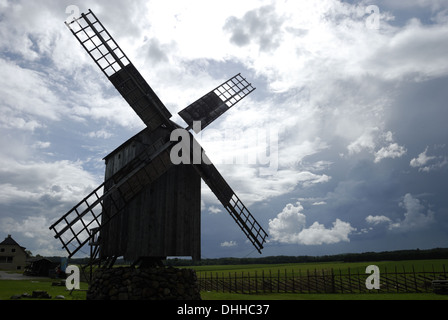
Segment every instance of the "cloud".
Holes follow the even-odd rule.
[[[209,213],[212,214],[217,214],[222,212],[222,210],[215,206],[210,206],[208,209]]]
[[[383,223],[390,223],[392,222],[390,218],[387,217],[382,215],[380,216],[374,216],[370,215],[366,218],[366,222],[370,224],[377,225]]]
[[[93,138],[109,139],[110,138],[113,136],[113,133],[106,131],[108,130],[102,129],[98,131],[89,132],[87,135],[88,137]]]
[[[279,45],[281,41],[281,30],[284,18],[277,16],[274,5],[268,5],[249,11],[240,19],[234,16],[228,18],[223,29],[231,34],[230,42],[240,47],[248,46],[252,41],[257,44],[261,51],[270,51],[276,49]]]
[[[365,131],[360,137],[350,144],[347,148],[349,152],[349,155],[360,153],[363,149],[368,149],[366,150],[372,151],[374,150],[376,146],[375,139],[375,133],[379,131],[379,129],[377,128],[371,128]]]
[[[0,218],[0,230],[2,233],[15,235],[19,238],[24,239],[24,241],[32,243],[32,246],[26,248],[34,254],[38,254],[46,256],[51,256],[56,254],[63,255],[63,251],[60,249],[60,245],[56,242],[49,228],[49,226],[52,222],[45,217],[39,216],[32,216],[21,219],[12,218],[10,217]],[[33,250],[39,248],[38,252]],[[18,241],[19,243],[23,243],[23,241]]]
[[[428,172],[436,170],[441,168],[447,165],[448,163],[448,159],[447,157],[437,156],[429,156],[427,155],[428,149],[428,147],[426,147],[425,151],[418,155],[418,157],[414,158],[410,161],[410,166],[414,168],[419,168],[417,169],[421,172]],[[427,164],[431,162],[434,162],[431,164]],[[433,160],[437,160],[438,161],[433,161]]]
[[[367,129],[359,138],[350,144],[347,148],[349,152],[349,155],[353,155],[365,150],[374,155],[374,163],[378,163],[387,158],[392,158],[392,159],[401,157],[406,154],[407,151],[405,147],[399,145],[398,143],[394,142],[393,133],[390,131],[383,133],[382,134],[379,128],[376,127]]]
[[[388,158],[395,159],[393,158],[398,158],[404,155],[407,151],[403,146],[399,146],[397,143],[393,143],[386,147],[381,148],[380,150],[375,153],[375,158],[374,163],[378,163],[384,159]]]
[[[351,227],[350,223],[344,222],[338,219],[333,223],[333,227],[329,229],[325,228],[325,226],[315,221],[310,227],[306,228],[306,217],[302,212],[304,208],[298,201],[296,206],[289,204],[284,208],[282,212],[277,215],[277,217],[269,221],[269,228],[270,240],[282,243],[292,244],[313,245],[333,244],[341,242],[349,242],[349,235],[357,229]]]
[[[221,247],[228,247],[226,248],[232,247],[236,247],[237,245],[238,244],[234,241],[226,241],[220,244]]]
[[[366,218],[366,222],[370,224],[377,225],[381,223],[388,223],[388,230],[406,231],[424,228],[431,224],[435,221],[434,212],[429,209],[426,209],[419,199],[414,197],[409,193],[404,196],[402,201],[398,205],[405,210],[404,217],[403,219],[399,219],[395,221],[383,215],[381,216],[371,216],[371,215]]]
[[[98,180],[88,172],[84,170],[82,162],[61,161],[51,162],[34,162],[30,161],[23,163],[16,162],[4,158],[0,160],[1,167],[0,172],[0,199],[0,204],[11,204],[23,202],[33,202],[37,205],[40,206],[46,203],[50,206],[53,205],[77,202],[97,186]]]

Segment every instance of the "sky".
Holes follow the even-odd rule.
[[[146,126],[115,90],[62,22],[91,8],[173,115],[172,121],[185,125],[177,113],[202,96],[239,72],[258,89],[196,136],[212,161],[269,235],[261,256],[288,255],[326,255],[355,252],[425,249],[448,246],[448,125],[448,0],[372,1],[285,1],[252,0],[244,1],[148,1],[0,0],[0,238],[11,234],[16,241],[36,255],[65,255],[49,228],[54,222],[103,182],[105,166],[103,158]],[[202,193],[202,258],[260,256],[204,183]],[[88,256],[88,247],[79,254]]]

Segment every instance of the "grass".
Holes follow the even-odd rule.
[[[448,295],[440,295],[429,293],[405,293],[401,294],[395,293],[388,293],[382,294],[380,293],[359,294],[289,294],[285,293],[277,294],[260,294],[256,295],[242,294],[235,294],[216,292],[201,292],[201,296],[203,300],[268,300],[272,301],[276,300],[280,301],[299,300],[448,300]]]
[[[224,265],[194,266],[189,268],[194,269],[199,275],[205,272],[222,273],[226,274],[231,273],[241,274],[241,272],[255,274],[255,272],[261,273],[262,272],[276,274],[279,270],[282,275],[285,272],[298,274],[299,271],[306,274],[307,270],[311,272],[315,270],[319,271],[324,270],[329,270],[333,269],[335,273],[340,271],[347,274],[348,268],[354,274],[356,273],[365,274],[366,267],[370,265],[376,265],[380,268],[380,272],[395,272],[396,269],[399,273],[406,269],[406,273],[415,270],[415,272],[430,271],[444,271],[444,265],[448,273],[448,260],[444,259],[441,260],[420,260],[398,261],[363,262],[335,262],[313,263],[281,264],[249,265]]]
[[[67,291],[65,286],[52,286],[52,283],[58,281],[53,279],[41,278],[43,279],[23,280],[0,280],[0,300],[10,300],[11,296],[27,293],[31,295],[33,291],[46,291],[52,298],[52,300],[56,300],[54,298],[59,295],[63,295],[65,298],[65,300],[86,300],[86,291],[76,291],[71,294]],[[86,290],[88,286],[86,283],[81,283],[81,289]],[[24,300],[30,300],[26,299],[22,298]]]
[[[311,272],[315,270],[329,270],[333,269],[335,273],[340,271],[345,274],[350,267],[350,272],[355,273],[365,274],[365,270],[368,265],[377,265],[381,272],[392,272],[405,270],[409,272],[413,270],[417,272],[428,271],[443,271],[448,265],[448,260],[424,260],[402,261],[362,262],[349,263],[339,262],[317,263],[284,264],[270,265],[247,265],[201,266],[187,267],[197,271],[199,278],[203,272],[225,274],[233,273],[241,274],[241,272],[255,274],[256,271],[260,275],[262,272],[276,274],[279,272],[282,274],[294,272],[296,276],[300,271],[305,275],[308,269]],[[201,293],[203,300],[448,300],[448,295],[438,295],[430,293],[379,293],[349,294],[290,294],[286,293],[276,294],[260,294],[256,295],[213,292],[202,291]],[[0,300],[9,300],[11,296],[26,293],[32,294],[33,290],[39,290],[46,291],[51,295],[53,300],[58,295],[62,295],[68,300],[85,300],[87,292],[83,291],[74,292],[70,295],[64,286],[51,286],[56,280],[43,278],[36,280],[0,280]],[[85,291],[88,287],[87,283],[81,282],[81,289]]]
[[[201,293],[202,299],[207,301],[218,300],[272,300],[279,300],[283,301],[290,300],[448,300],[448,295],[438,295],[430,293],[424,293],[414,294],[410,293],[396,294],[398,293],[384,294],[373,293],[365,294],[287,294],[283,293],[279,294],[260,294],[256,295],[213,292],[202,291]],[[52,297],[52,301],[58,295],[63,295],[68,300],[85,300],[86,296],[86,291],[76,291],[71,294],[67,291],[65,287],[51,285],[54,280],[48,279],[40,279],[38,280],[0,280],[0,300],[9,300],[11,296],[26,293],[32,294],[33,290],[42,290],[48,292]],[[88,285],[81,282],[81,289],[86,290]]]

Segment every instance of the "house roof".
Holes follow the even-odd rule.
[[[10,236],[12,235],[8,235],[8,236],[4,241],[0,243],[0,245],[14,245],[21,246]]]

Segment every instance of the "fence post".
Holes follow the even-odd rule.
[[[284,291],[286,294],[288,289],[287,282],[287,278],[288,280],[287,274],[287,270],[285,267],[285,275],[283,280],[284,286]]]
[[[358,285],[358,289],[359,293],[363,292],[361,290],[361,284],[360,280],[359,267],[357,270]]]
[[[295,293],[295,282],[294,269],[292,269],[292,293]]]
[[[263,293],[265,293],[265,283],[264,270],[262,270],[262,283]]]
[[[331,283],[331,293],[335,293],[335,289],[334,276],[333,268],[330,269]]]
[[[344,293],[343,286],[343,280],[341,270],[339,267],[340,285],[341,283],[341,293]]]
[[[277,276],[277,293],[280,293],[280,269],[278,269]]]
[[[238,273],[234,272],[234,277],[235,293],[238,293],[237,278],[237,274]]]
[[[256,285],[255,291],[256,289],[256,294],[258,294],[258,286],[259,288],[258,284],[259,280],[258,279],[258,271],[255,271],[255,287]]]
[[[413,277],[414,279],[415,293],[418,293],[419,292],[416,278],[415,270],[414,265],[412,265]]]
[[[405,266],[403,264],[402,267],[403,269],[404,283],[406,293],[410,292],[408,291],[407,280],[407,275],[405,270]]]
[[[308,293],[311,293],[310,280],[309,269],[307,269],[307,281]]]
[[[399,288],[398,277],[397,268],[395,265],[395,275],[396,281],[397,293],[399,292]]]
[[[352,291],[351,279],[351,276],[350,267],[348,267],[348,273],[349,287],[350,293],[354,293]]]
[[[324,293],[327,293],[326,279],[325,275],[325,271],[323,268],[322,271],[323,283],[324,289]]]

